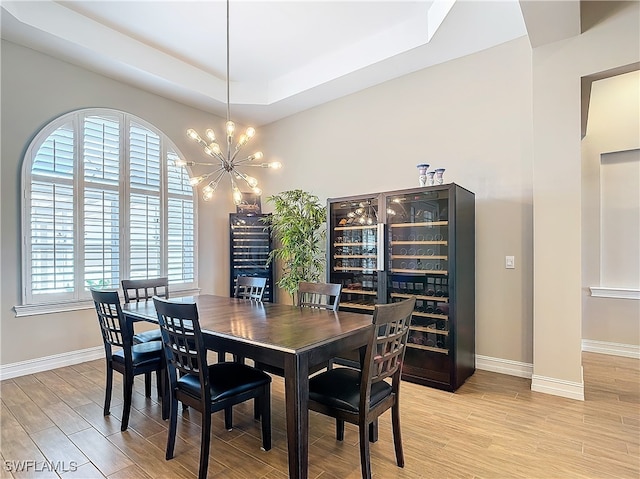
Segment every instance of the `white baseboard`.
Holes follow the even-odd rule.
[[[562,380],[555,378],[533,375],[532,377],[531,390],[537,392],[545,393],[577,400],[584,401],[584,383],[580,383]]]
[[[3,380],[58,368],[98,359],[104,358],[104,347],[100,346],[81,350],[75,351],[39,358],[4,365],[0,365],[0,380]]]
[[[0,380],[9,379],[16,377],[103,358],[104,350],[102,346],[69,352],[0,366]],[[530,379],[534,379],[533,364],[480,355],[476,355],[476,369]],[[640,359],[640,346],[589,340],[582,340],[582,350],[585,351]],[[550,389],[554,390],[558,388],[565,390],[564,386],[558,385],[565,382],[550,378],[537,377],[532,383],[532,391],[535,383],[541,393]],[[568,383],[570,397],[582,394],[574,387],[576,383]],[[554,391],[549,394],[556,394]]]
[[[600,341],[583,339],[582,342],[582,350],[584,351],[610,355],[640,359],[640,346],[625,344]]]
[[[533,366],[532,364],[509,360],[478,355],[476,355],[476,368],[482,370],[530,379],[532,376],[533,370]]]
[[[579,400],[584,400],[584,387],[583,383],[578,383],[552,378],[533,375],[533,364],[515,361],[476,355],[476,365],[477,369],[530,379],[532,380],[531,385],[531,390],[548,394]]]

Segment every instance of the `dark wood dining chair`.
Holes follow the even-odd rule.
[[[306,307],[329,309],[337,311],[339,307],[340,297],[342,286],[341,284],[329,283],[305,282],[299,282],[297,294],[297,306]]]
[[[271,425],[270,388],[271,378],[268,374],[247,365],[234,362],[219,362],[208,366],[206,353],[196,303],[173,303],[167,300],[153,297],[162,335],[167,363],[171,401],[169,427],[166,451],[166,460],[173,458],[176,436],[178,401],[192,407],[201,413],[201,440],[199,474],[199,479],[205,479],[207,475],[210,445],[211,417],[212,413],[224,410],[225,427],[230,430],[232,426],[232,406],[254,398],[259,405],[261,421],[263,450],[271,450]],[[183,373],[179,378],[177,372]]]
[[[244,276],[240,275],[236,279],[236,284],[234,293],[234,297],[244,299],[249,299],[262,302],[266,287],[267,278],[263,277]]]
[[[169,298],[169,286],[167,277],[158,277],[160,278],[136,279],[122,279],[121,284],[123,290],[125,303],[150,301],[154,296]],[[141,343],[149,341],[161,341],[161,336],[159,328],[133,334],[133,343]]]
[[[267,278],[263,277],[256,277],[239,275],[236,279],[236,284],[234,294],[234,298],[245,299],[255,301],[262,302],[266,288]],[[217,351],[219,361],[225,361],[226,351]],[[244,363],[245,358],[234,354],[232,359],[236,362]]]
[[[338,310],[341,288],[341,284],[326,283],[300,282],[298,286],[298,290],[296,294],[298,306],[303,307],[326,309],[336,311]],[[284,377],[284,369],[278,367],[256,362],[256,367],[260,369],[279,376]],[[310,365],[310,371],[312,374],[327,367],[327,363],[323,363],[316,365]]]
[[[336,312],[339,307],[342,285],[333,283],[300,282],[298,286],[297,297],[297,305],[303,307],[308,307],[330,309]],[[328,364],[328,369],[332,368],[334,364],[338,364],[353,367],[359,367],[360,361],[359,350],[346,351],[339,356],[331,359]]]
[[[123,391],[124,403],[120,430],[125,431],[128,426],[131,407],[134,377],[141,374],[149,374],[155,371],[157,379],[158,398],[162,398],[165,381],[164,376],[164,362],[162,345],[161,341],[151,341],[139,344],[133,344],[131,323],[127,322],[122,313],[118,291],[98,290],[91,288],[91,292],[97,314],[105,349],[106,367],[106,387],[103,413],[106,416],[110,414],[110,409],[114,370],[123,375]],[[168,418],[168,408],[167,401],[163,401],[163,419]],[[150,398],[150,388],[145,386],[145,396]],[[113,351],[113,347],[120,348],[117,352]]]
[[[169,294],[168,277],[157,277],[159,278],[135,279],[125,279],[121,280],[121,285],[123,290],[125,303],[150,301],[153,296],[168,298]],[[133,339],[133,343],[136,344],[152,341],[162,341],[159,327],[157,327],[149,330],[136,333],[134,329]],[[151,387],[151,373],[145,374],[145,390],[147,394]]]
[[[344,438],[344,422],[358,425],[362,479],[371,479],[370,449],[367,428],[384,412],[391,408],[393,437],[397,465],[404,468],[404,460],[401,436],[399,404],[401,369],[406,347],[411,319],[416,299],[413,297],[400,302],[375,306],[371,339],[367,345],[362,370],[343,367],[331,369],[309,379],[309,409],[336,418],[336,438],[341,442]]]

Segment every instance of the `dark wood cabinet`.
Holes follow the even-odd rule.
[[[417,300],[403,370],[403,379],[447,390],[454,391],[475,371],[475,201],[473,193],[455,184],[440,185],[328,200],[328,216],[327,281],[343,284],[340,308],[370,314],[376,303],[391,303],[414,295]]]
[[[274,302],[273,273],[272,264],[267,264],[267,260],[272,248],[270,228],[264,219],[270,214],[250,214],[230,213],[229,218],[230,242],[230,296],[234,295],[237,275],[261,277],[267,277],[267,284],[263,301]]]

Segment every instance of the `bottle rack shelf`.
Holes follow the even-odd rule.
[[[345,308],[360,309],[369,311],[373,311],[375,309],[374,305],[345,302],[341,302],[339,307]]]
[[[448,226],[449,221],[430,221],[426,222],[420,222],[398,223],[391,223],[388,225],[392,228],[404,228],[425,227]]]
[[[424,350],[447,355],[449,354],[449,350],[430,346],[423,345],[412,343],[407,343],[407,348],[412,348]]]

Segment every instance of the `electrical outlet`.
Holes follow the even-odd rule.
[[[508,269],[515,269],[515,257],[513,256],[505,256],[505,268]]]

